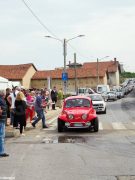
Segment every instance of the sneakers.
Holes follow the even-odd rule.
[[[2,153],[4,154],[0,154],[0,157],[8,157],[10,155],[6,153]]]
[[[49,127],[46,125],[42,127],[44,128],[42,129],[47,128]]]
[[[26,135],[23,133],[19,135],[24,136]]]
[[[35,124],[34,123],[30,124],[35,128]]]

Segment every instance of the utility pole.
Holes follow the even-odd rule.
[[[75,78],[75,90],[77,96],[77,77],[76,64],[76,53],[74,53],[74,66]]]
[[[108,58],[110,56],[106,56],[104,57],[99,59],[98,57],[97,60],[97,85],[99,85],[99,61],[103,59]]]
[[[99,59],[97,57],[97,86],[99,83]]]
[[[66,62],[67,48],[67,44],[66,39],[64,39],[63,44],[63,48],[64,62],[64,72],[66,72]]]
[[[54,39],[60,41],[63,45],[63,50],[64,62],[64,66],[62,74],[63,86],[64,95],[66,95],[67,88],[68,74],[66,71],[66,63],[67,49],[67,45],[68,41],[70,41],[79,37],[83,37],[85,35],[78,35],[69,39],[65,39],[64,37],[64,40],[59,39],[55,37],[49,36],[45,36],[45,37]]]
[[[63,49],[64,61],[64,65],[63,74],[67,75],[66,74],[66,63],[67,49],[67,43],[66,39],[64,39],[63,44]],[[63,82],[63,87],[64,95],[66,95],[67,89],[67,80],[66,78]]]

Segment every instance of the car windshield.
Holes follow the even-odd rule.
[[[114,92],[111,91],[111,92],[106,93],[109,94],[114,95],[116,93]]]
[[[88,99],[78,98],[76,99],[71,99],[67,100],[65,106],[66,108],[77,107],[90,107],[90,101]]]
[[[98,95],[93,95],[89,97],[93,100],[91,101],[103,101],[103,100],[102,96]]]

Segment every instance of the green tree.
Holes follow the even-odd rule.
[[[120,74],[120,83],[122,83],[126,80],[125,79],[131,78],[135,78],[135,73],[133,72],[124,72]]]

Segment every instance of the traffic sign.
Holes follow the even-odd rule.
[[[68,73],[67,72],[63,72],[62,75],[62,79],[63,81],[67,81],[68,79]]]

